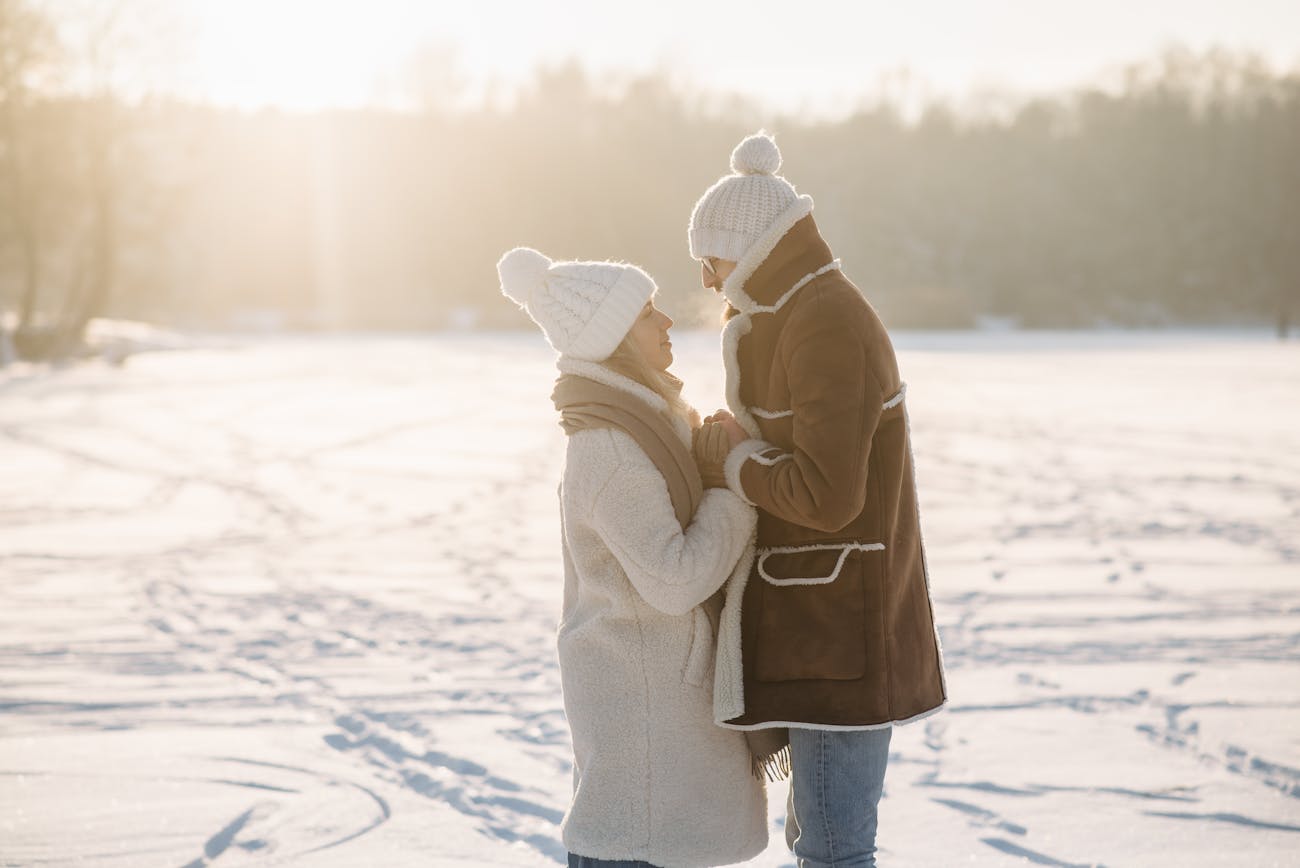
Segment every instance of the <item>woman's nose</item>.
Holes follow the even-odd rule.
[[[665,332],[674,325],[674,321],[666,313],[660,312],[661,320],[662,318],[661,327]]]

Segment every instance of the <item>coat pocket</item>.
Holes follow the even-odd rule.
[[[885,547],[882,543],[821,543],[796,546],[761,549],[756,564],[759,575],[769,584],[777,586],[830,584],[835,581],[849,556],[854,552],[884,551]],[[774,567],[779,575],[773,575],[766,569],[769,558],[778,558]]]
[[[880,555],[884,544],[852,541],[774,548],[761,551],[755,567],[762,580],[754,674],[758,681],[775,682],[798,680],[858,680],[866,674],[870,635],[880,614],[879,596]]]

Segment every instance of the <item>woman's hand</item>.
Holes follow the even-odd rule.
[[[705,425],[714,424],[721,425],[726,432],[729,443],[729,449],[748,439],[749,435],[739,424],[732,413],[725,409],[719,409],[703,420]]]
[[[693,443],[693,453],[705,488],[726,488],[724,469],[725,460],[732,447],[731,436],[722,423],[706,421],[695,433]]]

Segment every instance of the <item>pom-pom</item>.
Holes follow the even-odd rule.
[[[730,164],[733,172],[744,175],[764,174],[775,175],[782,163],[781,154],[775,142],[768,134],[761,132],[750,136],[741,141],[732,152]]]
[[[526,307],[534,292],[543,285],[552,261],[541,253],[531,248],[521,247],[507,252],[497,264],[502,293],[521,307]]]

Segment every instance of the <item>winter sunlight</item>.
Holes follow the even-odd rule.
[[[242,341],[140,359],[125,372],[100,368],[4,382],[3,593],[0,864],[183,864],[201,856],[320,865],[544,865],[561,855],[554,829],[565,808],[572,760],[551,647],[561,590],[552,511],[564,437],[551,418],[549,348],[532,336]],[[1014,339],[916,334],[899,339],[913,405],[924,518],[952,699],[947,713],[897,732],[882,817],[886,863],[938,867],[967,852],[970,864],[1222,865],[1222,852],[1250,853],[1249,865],[1285,865],[1300,829],[1300,766],[1296,754],[1300,463],[1300,364],[1292,350],[1258,338],[1054,335]],[[682,335],[679,369],[700,406],[714,406],[722,389],[713,335]],[[770,792],[771,845],[754,866],[789,865],[780,834],[784,784]],[[1257,383],[1249,402],[1234,397],[1241,382]],[[1081,817],[1105,818],[1106,836]]]
[[[475,0],[0,0],[0,868],[671,868],[838,866],[906,868],[1296,868],[1300,839],[1300,4],[1291,0],[915,0],[902,4],[761,0]]]

